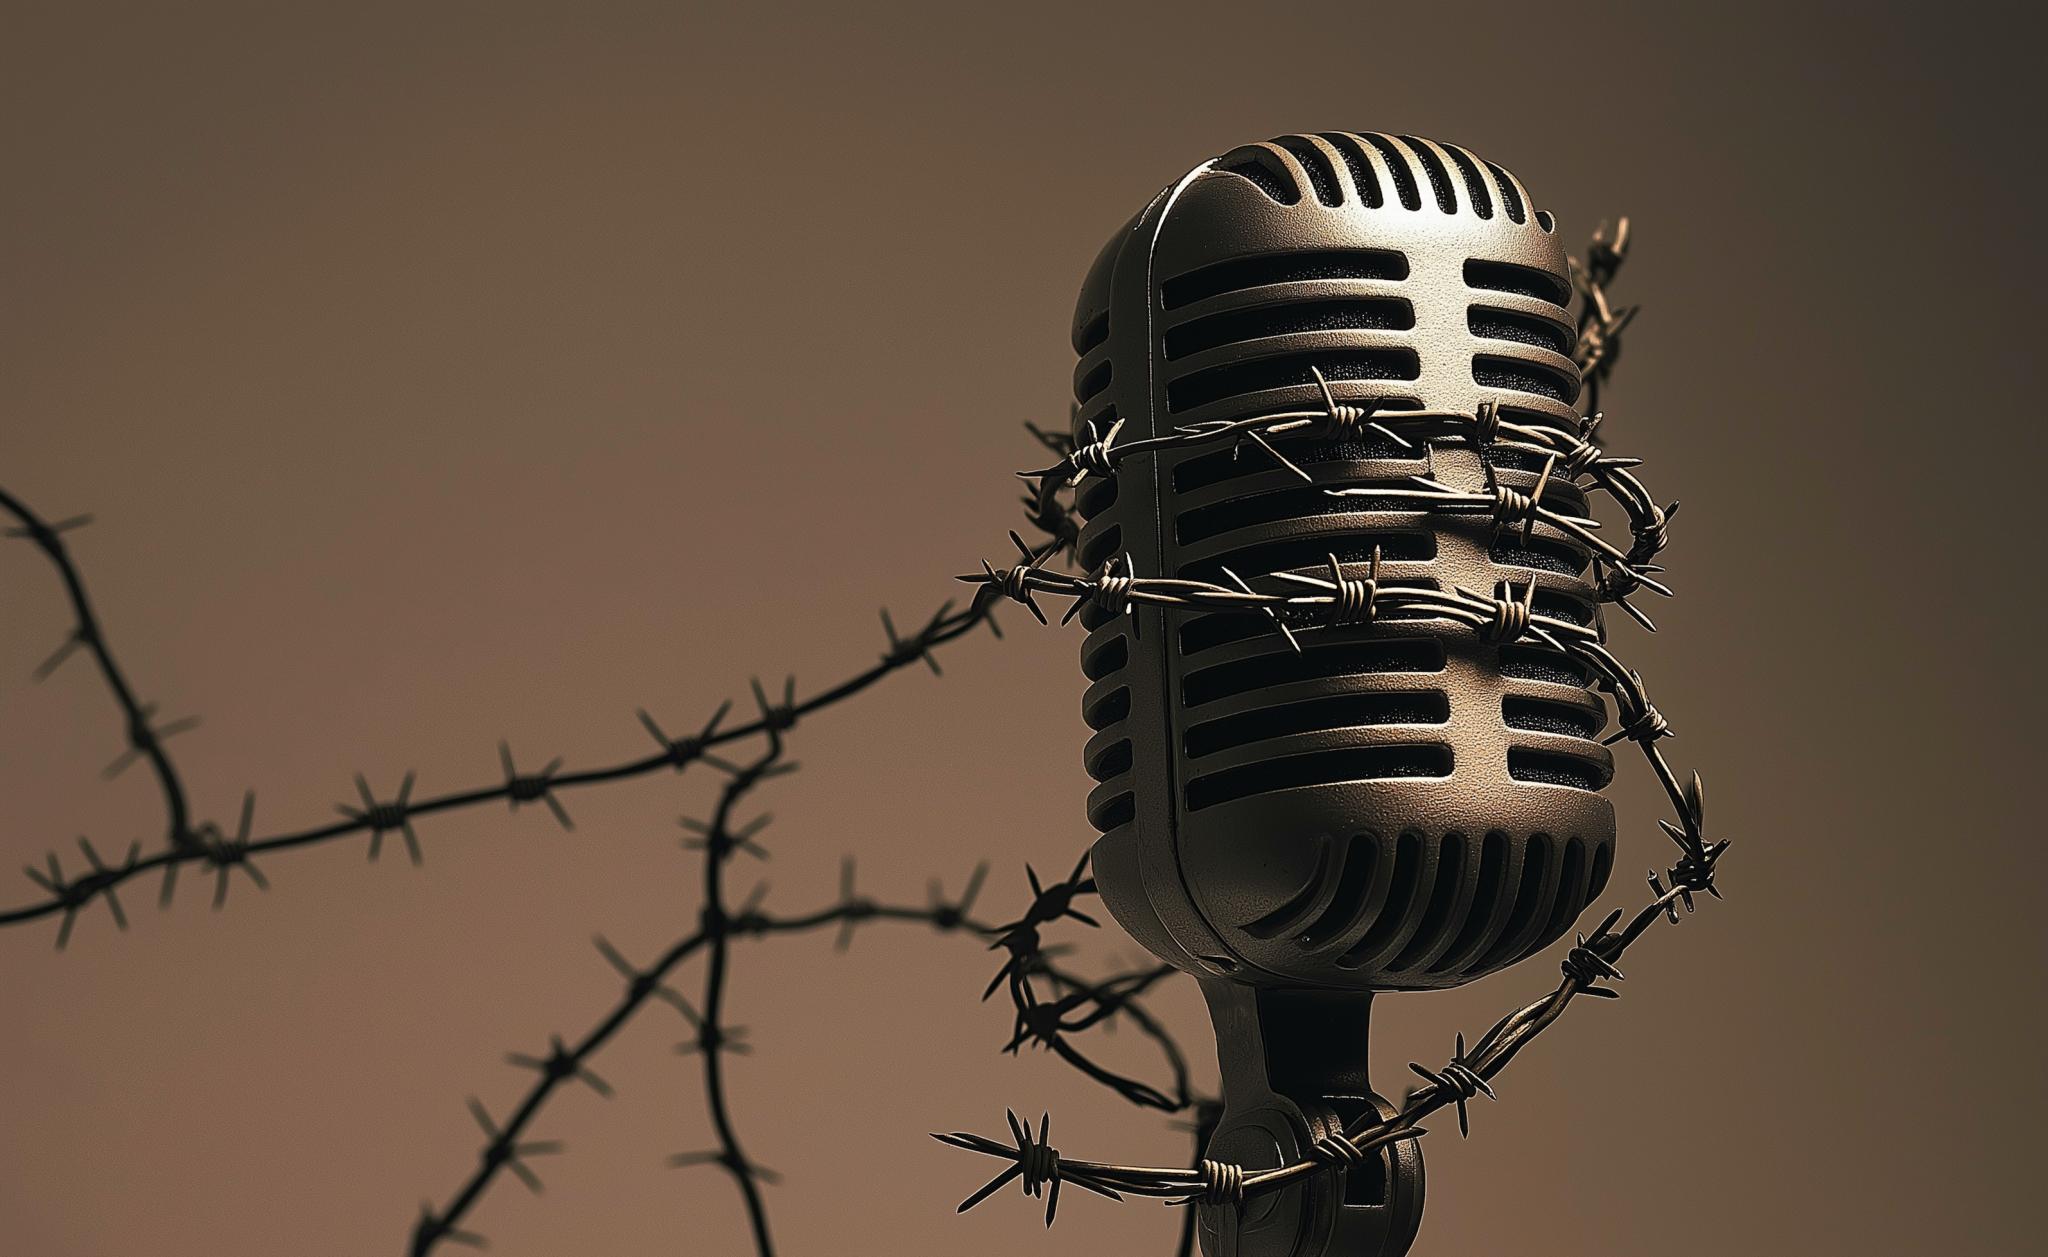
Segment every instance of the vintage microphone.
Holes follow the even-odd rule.
[[[1252,1168],[1287,1164],[1368,1111],[1395,1112],[1367,1080],[1366,1041],[1374,992],[1451,988],[1519,961],[1558,939],[1606,885],[1613,858],[1612,756],[1597,740],[1607,717],[1581,661],[1528,638],[1504,644],[1443,619],[1395,617],[1283,637],[1264,616],[1084,606],[1088,795],[1095,882],[1117,920],[1151,952],[1199,977],[1216,1026],[1226,1111],[1206,1156]],[[1325,132],[1246,146],[1195,167],[1113,235],[1084,281],[1074,323],[1077,444],[1121,426],[1124,444],[1216,422],[1324,406],[1461,411],[1579,434],[1566,259],[1551,222],[1509,172],[1458,147],[1408,136]],[[1554,511],[1585,515],[1582,494],[1529,454],[1471,441],[1428,443],[1360,423],[1270,441],[1270,455],[1225,443],[1167,446],[1078,486],[1080,566],[1277,590],[1272,573],[1341,574],[1379,589],[1516,590],[1540,616],[1597,626],[1600,600],[1587,547],[1559,528],[1424,511],[1411,499],[1325,490],[1414,489],[1418,475],[1458,491],[1535,493]],[[1202,1207],[1204,1251],[1252,1257],[1392,1257],[1406,1251],[1421,1218],[1423,1163],[1414,1139],[1234,1208]]]

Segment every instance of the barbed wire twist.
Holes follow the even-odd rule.
[[[1019,1175],[1031,1190],[1065,1181],[1117,1200],[1132,1195],[1228,1207],[1365,1158],[1383,1147],[1427,1134],[1418,1123],[1446,1105],[1455,1107],[1461,1136],[1470,1132],[1469,1101],[1495,1095],[1491,1081],[1580,994],[1613,999],[1621,955],[1660,917],[1676,924],[1701,892],[1720,897],[1714,873],[1730,842],[1705,837],[1703,784],[1695,772],[1682,785],[1656,744],[1673,732],[1637,674],[1607,649],[1601,629],[1535,611],[1533,577],[1519,595],[1505,582],[1490,593],[1382,586],[1377,548],[1362,579],[1347,573],[1333,553],[1322,576],[1287,570],[1248,578],[1223,567],[1224,582],[1143,576],[1127,554],[1110,557],[1095,573],[1057,572],[1027,553],[1005,570],[988,565],[960,579],[1024,604],[1043,622],[1039,593],[1072,598],[1062,624],[1090,604],[1118,616],[1144,605],[1175,612],[1262,613],[1298,652],[1300,629],[1410,620],[1451,621],[1501,644],[1530,638],[1581,662],[1615,703],[1618,729],[1606,742],[1634,741],[1666,793],[1677,819],[1658,821],[1679,852],[1664,874],[1648,873],[1652,899],[1621,926],[1622,910],[1611,912],[1589,937],[1581,932],[1561,964],[1562,980],[1553,992],[1497,1021],[1468,1051],[1463,1033],[1443,1066],[1410,1065],[1422,1082],[1389,1118],[1369,1110],[1286,1165],[1255,1169],[1202,1156],[1189,1167],[1145,1167],[1063,1157],[1046,1143],[1048,1120],[1029,1141],[1012,1118],[1013,1146],[963,1131],[933,1136],[946,1143],[1013,1163],[960,1206],[969,1209]],[[1118,442],[1124,423],[1063,443],[1033,430],[1060,458],[1050,466],[1017,474],[1032,483],[1026,514],[1068,518],[1059,495],[1093,476],[1112,477],[1127,458],[1206,445],[1254,446],[1306,484],[1320,483],[1273,444],[1279,437],[1356,438],[1368,432],[1426,469],[1400,485],[1318,486],[1334,496],[1373,499],[1372,507],[1451,515],[1488,513],[1498,529],[1518,529],[1525,544],[1538,522],[1560,531],[1592,551],[1596,592],[1652,632],[1656,625],[1626,598],[1641,589],[1669,597],[1653,559],[1665,548],[1676,502],[1660,507],[1633,470],[1641,460],[1608,454],[1597,442],[1599,390],[1610,374],[1635,307],[1614,307],[1605,293],[1626,256],[1630,232],[1623,218],[1612,236],[1597,231],[1586,263],[1570,267],[1580,303],[1576,357],[1586,382],[1587,411],[1575,429],[1508,419],[1491,403],[1473,410],[1391,410],[1338,402],[1318,370],[1324,406],[1186,426],[1157,437]],[[1557,480],[1613,497],[1627,514],[1631,543],[1624,550],[1597,536],[1598,521],[1545,507],[1544,491]],[[1441,442],[1459,442],[1481,453],[1488,492],[1462,492],[1434,479],[1431,452]],[[1507,451],[1542,459],[1535,486],[1526,493],[1497,482],[1493,453]],[[1182,1228],[1182,1253],[1192,1252],[1192,1217]],[[1028,954],[1017,954],[1015,974],[1028,972]]]

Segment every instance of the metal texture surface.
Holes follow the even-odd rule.
[[[1388,990],[1447,988],[1510,964],[1558,939],[1605,884],[1613,859],[1613,809],[1599,794],[1614,766],[1598,738],[1606,717],[1583,666],[1536,643],[1493,643],[1449,621],[1418,619],[1324,628],[1299,648],[1250,617],[1084,609],[1090,818],[1103,833],[1092,859],[1103,897],[1121,924],[1157,954],[1199,975],[1269,986]],[[1245,146],[1193,169],[1114,235],[1086,278],[1074,322],[1077,444],[1120,423],[1123,443],[1325,403],[1322,378],[1335,402],[1396,416],[1401,410],[1494,412],[1500,421],[1579,433],[1568,266],[1551,221],[1508,172],[1456,147],[1410,137],[1326,133]],[[1575,517],[1587,509],[1578,488],[1542,474],[1542,459],[1462,441],[1404,443],[1363,425],[1350,432],[1274,437],[1267,452],[1216,444],[1164,448],[1080,486],[1080,564],[1277,591],[1276,572],[1375,579],[1378,589],[1527,589],[1536,614],[1597,628],[1599,598],[1583,539],[1542,519],[1517,528],[1483,514],[1451,514],[1408,499],[1420,477],[1475,499],[1507,488]]]

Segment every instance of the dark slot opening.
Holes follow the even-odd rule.
[[[1093,315],[1081,326],[1073,339],[1073,346],[1077,355],[1084,355],[1091,350],[1107,341],[1110,327],[1110,311],[1106,308]]]
[[[1433,974],[1445,972],[1478,942],[1499,906],[1506,884],[1507,838],[1500,830],[1487,832],[1482,842],[1474,896],[1457,937],[1430,970]]]
[[[1562,308],[1569,303],[1570,290],[1565,281],[1545,271],[1513,264],[1479,259],[1468,259],[1463,268],[1464,281],[1469,288],[1515,293],[1547,301]]]
[[[1221,567],[1228,566],[1242,577],[1292,569],[1327,566],[1327,557],[1333,553],[1341,563],[1368,563],[1377,547],[1384,562],[1424,562],[1436,557],[1436,539],[1433,533],[1402,531],[1349,531],[1282,539],[1234,549],[1212,557],[1181,564],[1178,578],[1215,581],[1221,577]]]
[[[1180,652],[1185,656],[1218,646],[1273,633],[1271,622],[1259,616],[1230,613],[1220,613],[1188,619],[1179,630]]]
[[[1249,797],[1294,788],[1344,782],[1393,778],[1440,778],[1449,776],[1453,766],[1451,749],[1438,745],[1377,747],[1348,747],[1253,762],[1190,779],[1185,788],[1186,807],[1191,812]]]
[[[1304,947],[1318,947],[1353,926],[1367,903],[1378,861],[1378,837],[1371,832],[1352,836],[1345,848],[1343,868],[1333,897],[1322,913],[1303,930],[1299,940]]]
[[[1275,336],[1318,331],[1368,330],[1405,330],[1414,327],[1412,308],[1406,300],[1391,298],[1360,298],[1310,301],[1225,311],[1203,317],[1167,330],[1162,341],[1165,358],[1173,360],[1221,346]]]
[[[1548,210],[1537,210],[1534,216],[1536,221],[1543,231],[1550,233],[1554,233],[1554,218]]]
[[[1469,198],[1478,217],[1482,219],[1492,219],[1494,211],[1491,198],[1486,184],[1471,156],[1459,147],[1445,144],[1445,148],[1464,180]]]
[[[1539,588],[1535,591],[1532,601],[1532,608],[1536,614],[1584,626],[1592,624],[1594,618],[1592,605],[1586,601],[1558,591]]]
[[[1183,748],[1188,757],[1199,757],[1252,742],[1304,732],[1379,725],[1440,725],[1448,722],[1448,701],[1441,691],[1373,692],[1348,694],[1244,712],[1193,725],[1184,733]]]
[[[1395,184],[1399,202],[1408,210],[1420,209],[1421,201],[1419,191],[1413,172],[1403,151],[1389,139],[1377,134],[1367,134],[1360,137],[1380,151]]]
[[[1295,487],[1222,500],[1184,511],[1174,521],[1176,540],[1187,546],[1224,533],[1278,521],[1384,510],[1415,512],[1420,508],[1412,501],[1337,496],[1324,491],[1324,484],[1306,485],[1297,481]],[[1413,483],[1395,482],[1385,487],[1413,489]],[[1361,487],[1372,482],[1346,482],[1345,487]]]
[[[1224,293],[1268,285],[1326,279],[1404,280],[1408,275],[1408,263],[1401,253],[1386,250],[1348,249],[1286,252],[1240,258],[1210,264],[1165,281],[1161,287],[1162,307],[1169,310]]]
[[[1098,782],[1103,782],[1130,770],[1132,762],[1132,743],[1128,740],[1120,740],[1107,747],[1087,765],[1088,774]]]
[[[1476,972],[1492,969],[1522,944],[1524,935],[1541,911],[1547,908],[1542,892],[1553,858],[1553,844],[1549,834],[1532,834],[1524,845],[1522,869],[1509,918],[1500,936],[1472,970]]]
[[[1420,376],[1419,359],[1410,349],[1346,349],[1277,355],[1207,368],[1169,382],[1166,401],[1170,412],[1184,412],[1231,397],[1314,383],[1312,368],[1319,368],[1327,380],[1415,380]]]
[[[1603,842],[1595,845],[1592,861],[1592,869],[1586,898],[1589,903],[1600,895],[1606,887],[1613,865],[1614,853],[1612,843]]]
[[[1463,871],[1466,852],[1464,835],[1450,832],[1440,839],[1435,879],[1423,916],[1414,934],[1388,967],[1390,972],[1403,972],[1414,966],[1430,949],[1447,927],[1453,906],[1462,887]]]
[[[1084,675],[1091,681],[1098,681],[1124,667],[1128,658],[1128,639],[1120,634],[1106,640],[1100,645],[1084,653],[1082,665]]]
[[[1475,305],[1468,312],[1468,327],[1473,336],[1522,343],[1544,348],[1561,355],[1569,355],[1573,347],[1573,336],[1569,329],[1558,323],[1524,314]]]
[[[1490,558],[1496,564],[1576,576],[1583,572],[1590,559],[1590,553],[1573,543],[1532,534],[1524,543],[1519,533],[1504,530],[1489,551]],[[1550,509],[1566,510],[1562,501],[1549,501],[1546,492],[1546,503]]]
[[[1544,365],[1509,358],[1481,355],[1474,358],[1472,372],[1475,382],[1485,387],[1509,389],[1568,403],[1576,397],[1579,383],[1563,373]]]
[[[1341,968],[1356,968],[1378,953],[1398,931],[1407,919],[1419,887],[1422,859],[1420,835],[1411,830],[1400,835],[1395,846],[1389,892],[1375,920],[1362,938],[1337,958],[1335,962]]]
[[[1118,496],[1119,477],[1113,476],[1105,477],[1091,476],[1076,488],[1074,503],[1084,519],[1099,516],[1113,506]],[[1111,423],[1115,421],[1112,412]]]
[[[1130,692],[1128,687],[1118,687],[1084,710],[1084,719],[1091,729],[1099,731],[1127,717],[1130,709]]]
[[[1283,648],[1276,653],[1235,660],[1191,672],[1182,680],[1183,702],[1190,707],[1263,687],[1362,674],[1442,672],[1446,664],[1443,644],[1435,638],[1348,640],[1324,645],[1308,645],[1299,653]]]
[[[1113,363],[1111,359],[1105,358],[1085,375],[1078,384],[1076,390],[1077,401],[1085,403],[1108,387],[1112,380],[1113,372]]]
[[[1261,150],[1258,155],[1220,164],[1216,169],[1243,177],[1253,183],[1270,198],[1282,204],[1293,205],[1300,201],[1300,191],[1293,182],[1291,176],[1272,155]]]
[[[1399,138],[1408,144],[1423,167],[1432,189],[1436,201],[1441,212],[1448,214],[1455,212],[1456,204],[1448,173],[1432,148],[1416,137],[1404,135]]]
[[[1344,133],[1321,133],[1322,137],[1338,150],[1344,160],[1353,182],[1367,207],[1378,208],[1383,204],[1383,196],[1374,171],[1355,138]]]
[[[1525,209],[1520,195],[1512,180],[1504,169],[1494,163],[1486,162],[1487,167],[1493,175],[1508,216],[1513,223],[1521,224],[1526,221]]]
[[[1590,682],[1590,672],[1586,666],[1567,656],[1548,648],[1507,643],[1499,648],[1499,670],[1505,677],[1572,685],[1584,687]]]
[[[1510,728],[1562,734],[1591,740],[1596,736],[1604,723],[1604,713],[1566,704],[1509,695],[1502,698],[1503,722]]]
[[[1612,773],[1603,765],[1571,756],[1521,748],[1510,748],[1506,754],[1509,776],[1514,780],[1555,785],[1590,791],[1598,791],[1606,785]]]
[[[1388,1149],[1382,1147],[1369,1154],[1363,1161],[1343,1167],[1339,1172],[1343,1181],[1342,1205],[1356,1207],[1377,1207],[1386,1205],[1392,1170]],[[1376,1117],[1379,1111],[1362,1097],[1333,1097],[1324,1097],[1324,1101],[1346,1129],[1352,1129],[1370,1113]]]
[[[1557,893],[1553,901],[1551,916],[1541,933],[1526,954],[1531,954],[1547,946],[1563,934],[1582,909],[1586,901],[1582,879],[1586,869],[1585,843],[1575,835],[1565,845]]]
[[[1112,524],[1098,531],[1091,530],[1083,539],[1078,556],[1082,566],[1091,571],[1098,569],[1105,560],[1121,552],[1123,544],[1120,525]]]
[[[1130,793],[1124,793],[1113,797],[1101,806],[1090,811],[1089,822],[1099,831],[1105,833],[1131,821],[1134,817],[1134,796]]]
[[[1316,860],[1313,870],[1304,884],[1277,907],[1242,925],[1243,932],[1255,938],[1270,939],[1290,930],[1296,920],[1310,909],[1323,886],[1328,872],[1332,845],[1327,835],[1318,835],[1314,840]]]
[[[1291,135],[1279,138],[1274,141],[1294,155],[1304,168],[1319,201],[1326,206],[1338,206],[1341,202],[1341,192],[1333,166],[1322,149],[1304,136]]]

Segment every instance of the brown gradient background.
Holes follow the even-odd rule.
[[[1709,14],[1456,5],[1213,6],[1141,15],[1102,5],[713,14],[666,5],[163,6],[127,13],[11,4],[0,44],[0,343],[5,345],[0,481],[50,514],[97,513],[76,544],[123,658],[147,696],[207,723],[174,744],[203,815],[229,820],[249,785],[266,831],[328,817],[354,771],[436,792],[494,780],[501,735],[527,760],[611,761],[644,750],[636,704],[683,728],[760,672],[817,688],[874,658],[881,603],[909,618],[955,592],[949,574],[1004,551],[1028,420],[1065,416],[1071,293],[1103,237],[1159,186],[1201,157],[1290,128],[1402,129],[1464,142],[1522,174],[1576,244],[1603,215],[1631,213],[1640,236],[1619,295],[1646,303],[1611,397],[1611,437],[1684,503],[1662,636],[1616,631],[1682,735],[1670,750],[1706,775],[1731,900],[1641,944],[1620,1002],[1580,1010],[1516,1063],[1468,1142],[1432,1137],[1422,1255],[2032,1252],[2042,1112],[2037,475],[2041,417],[2021,394],[2023,343],[2040,332],[2034,40],[1991,12],[1717,6]],[[399,1253],[419,1198],[445,1199],[476,1155],[465,1093],[503,1112],[525,1084],[499,1057],[587,1027],[617,993],[587,936],[601,930],[639,958],[691,927],[699,894],[674,818],[705,807],[712,778],[694,772],[570,796],[577,832],[497,808],[425,822],[426,868],[346,842],[269,860],[274,889],[210,914],[198,880],[163,914],[138,885],[124,936],[95,908],[61,957],[49,922],[0,934],[0,1250],[22,1256]],[[1180,1161],[1185,1138],[1040,1055],[1001,1059],[1004,1009],[974,1002],[992,961],[970,941],[882,924],[837,958],[826,935],[743,948],[732,1007],[759,1047],[734,1068],[733,1101],[749,1148],[789,1179],[770,1199],[786,1253],[1166,1253],[1178,1213],[1071,1194],[1051,1236],[1013,1194],[954,1218],[991,1166],[924,1136],[1050,1107],[1056,1142],[1079,1155]],[[908,901],[994,857],[991,912],[1022,904],[1022,861],[1061,867],[1086,843],[1075,637],[1011,617],[1007,644],[979,635],[794,735],[803,772],[770,788],[773,905],[793,912],[831,897],[841,853],[860,854],[865,890]],[[618,1098],[567,1091],[534,1132],[569,1142],[537,1199],[504,1180],[472,1217],[499,1256],[745,1252],[740,1205],[716,1171],[667,1171],[662,1156],[710,1142],[695,1064],[669,1055],[683,1025],[657,1008],[598,1062]],[[24,546],[0,550],[0,851],[15,865],[87,832],[105,849],[158,834],[148,776],[99,781],[120,732],[88,668],[27,682],[66,627],[53,576]],[[1552,957],[1453,993],[1382,1000],[1374,1067],[1387,1086],[1555,980]],[[1667,860],[1646,778],[1622,777],[1623,871]],[[1165,1002],[1209,1074],[1206,1018],[1185,986]]]

